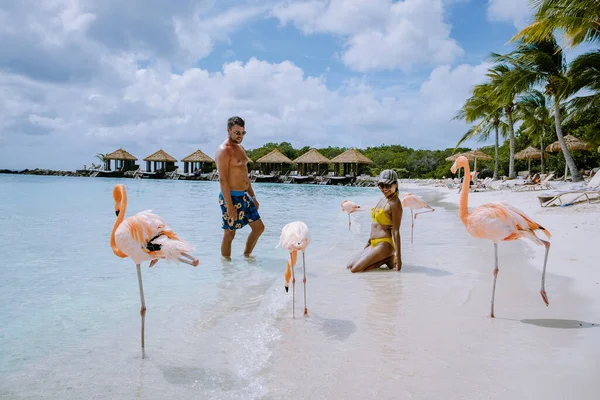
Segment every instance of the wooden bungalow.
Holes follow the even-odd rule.
[[[176,164],[177,160],[173,157],[161,149],[149,156],[143,159],[146,163],[146,169],[143,177],[162,177],[166,172],[170,172],[176,170],[175,162]]]
[[[197,171],[200,173],[205,172],[211,172],[204,169],[208,168],[212,168],[215,161],[199,149],[194,152],[181,160],[184,164],[184,174],[193,173]]]
[[[255,177],[257,182],[273,181],[277,181],[279,176],[284,169],[287,170],[293,162],[276,148],[269,153],[264,156],[259,158],[256,162],[260,174]]]
[[[331,176],[332,183],[336,183],[333,181],[340,181],[339,183],[351,183],[361,171],[363,166],[374,163],[374,162],[354,148],[351,148],[330,160],[333,164],[336,172],[342,172],[341,176],[337,177],[335,176]],[[349,182],[345,181],[349,179]]]
[[[319,174],[327,171],[332,161],[313,148],[311,149],[294,160],[292,161],[298,165],[298,171],[300,175]]]
[[[104,171],[111,171],[111,160],[115,160],[114,167],[115,171],[123,172],[131,170],[135,170],[139,167],[135,163],[138,159],[134,156],[128,152],[121,148],[120,148],[104,156]]]

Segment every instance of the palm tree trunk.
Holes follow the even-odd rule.
[[[509,129],[509,142],[510,146],[509,165],[509,178],[513,180],[516,176],[514,169],[515,144],[515,136],[512,115],[512,107],[506,107],[505,111],[506,111],[508,121]]]
[[[543,136],[544,138],[543,134],[540,139],[541,158],[541,174],[544,174],[544,155],[545,155],[544,151]]]
[[[493,177],[494,180],[498,179],[498,172],[499,164],[498,166],[499,152],[499,137],[498,126],[496,123],[495,128],[495,159]]]
[[[571,172],[572,178],[572,182],[578,182],[583,180],[582,176],[580,175],[575,163],[571,155],[569,150],[566,145],[562,131],[561,120],[560,105],[559,100],[555,95],[555,110],[554,114],[555,118],[555,126],[558,140],[560,144],[566,163],[566,164]]]

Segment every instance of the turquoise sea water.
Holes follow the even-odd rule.
[[[353,232],[348,231],[348,216],[340,211],[340,202],[346,198],[372,206],[381,195],[376,189],[312,185],[254,184],[266,229],[255,249],[256,259],[245,259],[242,254],[249,227],[239,232],[234,242],[231,263],[220,258],[221,218],[217,199],[219,187],[217,182],[130,180],[0,175],[0,240],[4,245],[0,282],[0,353],[0,377],[17,376],[21,373],[61,365],[53,374],[79,375],[87,364],[84,357],[94,359],[95,368],[102,362],[112,364],[117,359],[128,363],[140,358],[139,331],[139,298],[135,268],[131,260],[115,257],[109,246],[109,236],[115,219],[112,189],[116,183],[125,183],[128,195],[127,217],[147,208],[162,216],[179,235],[196,246],[195,256],[201,261],[198,267],[160,263],[154,269],[142,268],[147,307],[146,348],[149,360],[171,361],[181,357],[173,354],[173,346],[183,351],[187,344],[213,337],[213,342],[201,349],[212,362],[220,362],[230,376],[210,389],[227,393],[246,388],[268,361],[270,343],[279,338],[272,322],[291,313],[291,296],[283,291],[283,274],[287,252],[276,247],[282,226],[294,220],[302,220],[311,228],[312,243],[307,253],[308,286],[315,273],[313,260],[326,260],[325,267],[345,273],[344,265],[352,253],[361,249],[368,235],[368,213],[354,214]],[[234,315],[236,321],[249,318],[239,329],[242,342],[217,343],[222,336],[215,326]],[[298,289],[297,307],[301,316],[301,283]],[[210,351],[222,354],[228,347],[226,357],[219,361]],[[257,395],[265,389],[255,382]],[[237,360],[229,358],[242,351]]]
[[[469,237],[457,216],[456,205],[441,203],[438,191],[416,189],[437,211],[417,217],[414,244],[410,245],[410,212],[405,212],[401,228],[404,267],[400,273],[384,270],[352,275],[344,267],[349,258],[365,246],[370,226],[369,209],[382,197],[377,189],[313,185],[254,184],[266,230],[254,250],[255,259],[245,259],[242,254],[249,227],[239,231],[234,241],[231,263],[220,258],[221,224],[217,182],[204,182],[0,175],[0,241],[3,250],[0,271],[0,399],[193,399],[444,398],[517,398],[531,387],[544,388],[536,394],[557,395],[589,390],[588,375],[580,373],[587,349],[576,344],[581,340],[591,341],[597,331],[551,330],[519,322],[518,318],[565,318],[560,307],[542,307],[539,295],[539,270],[528,266],[525,255],[532,252],[519,241],[501,245],[502,270],[497,296],[497,314],[509,316],[492,321],[488,318],[493,249],[490,243]],[[199,267],[161,263],[142,270],[146,302],[146,359],[141,360],[139,298],[136,269],[131,260],[115,257],[108,242],[115,219],[112,190],[116,183],[125,183],[128,194],[127,216],[149,208],[163,217],[180,236],[195,245]],[[303,220],[311,229],[312,241],[306,253],[308,319],[301,316],[303,302],[301,278],[297,280],[296,319],[292,319],[292,296],[283,289],[287,251],[276,247],[282,226],[294,220]],[[552,304],[585,304],[550,272],[546,278]],[[352,231],[339,204],[348,198],[368,211],[352,214]],[[518,349],[519,359],[505,358],[503,349]],[[565,371],[547,386],[549,370]],[[469,382],[458,388],[455,382]],[[552,347],[553,359],[546,356]],[[443,338],[453,338],[449,346]]]

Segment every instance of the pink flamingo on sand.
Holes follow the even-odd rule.
[[[351,222],[350,215],[351,214],[358,211],[362,211],[362,210],[359,205],[353,202],[348,200],[344,200],[341,204],[341,209],[342,211],[347,213],[348,214],[349,222],[349,230],[351,226]]]
[[[146,309],[141,274],[141,262],[150,261],[150,267],[154,266],[161,258],[169,261],[182,262],[194,266],[198,266],[198,260],[187,254],[195,249],[192,246],[179,238],[167,225],[161,217],[150,212],[150,210],[140,212],[133,216],[124,219],[127,206],[127,196],[124,184],[116,184],[113,190],[113,196],[115,203],[115,212],[117,217],[111,233],[110,245],[114,254],[119,257],[124,258],[129,257],[136,264],[141,302],[141,336],[142,358],[145,358],[144,331]]]
[[[302,252],[303,260],[303,272],[304,276],[303,280],[304,286],[304,315],[308,314],[306,303],[306,284],[305,261],[305,251],[309,244],[311,239],[309,229],[305,223],[300,221],[296,221],[287,224],[283,227],[277,247],[286,248],[290,253],[290,257],[287,261],[287,267],[284,275],[285,279],[285,289],[287,293],[289,289],[290,276],[292,280],[293,306],[293,318],[295,318],[295,280],[294,267],[296,263],[298,250]]]
[[[549,303],[545,288],[545,275],[550,242],[537,237],[535,231],[540,230],[550,239],[550,232],[527,216],[523,211],[505,202],[484,203],[469,213],[468,206],[469,180],[464,179],[462,185],[459,208],[459,216],[468,231],[473,237],[492,240],[494,247],[495,262],[493,288],[491,304],[491,317],[494,318],[494,302],[496,283],[498,272],[498,242],[516,240],[522,238],[530,239],[536,244],[545,246],[545,257],[543,267],[540,292],[544,302],[548,307]],[[464,176],[469,176],[470,171],[468,159],[460,155],[451,167],[452,174],[462,167],[466,170]]]
[[[414,220],[416,220],[418,214],[432,212],[436,210],[430,206],[419,196],[413,194],[409,192],[402,196],[401,201],[402,206],[410,209],[411,213],[411,243],[413,243]],[[415,211],[413,215],[413,210],[417,210],[425,208],[428,209],[420,212],[416,212]]]

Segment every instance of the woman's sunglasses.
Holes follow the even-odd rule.
[[[378,183],[377,187],[378,186],[381,189],[388,189],[392,187],[393,183]]]

